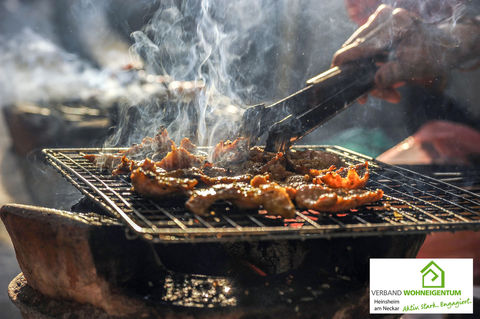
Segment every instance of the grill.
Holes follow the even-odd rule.
[[[210,242],[256,240],[352,237],[356,236],[425,233],[439,231],[476,230],[480,228],[480,196],[472,192],[405,168],[390,165],[376,161],[372,158],[337,146],[298,146],[297,149],[315,149],[337,154],[349,165],[369,162],[370,176],[367,188],[381,188],[386,193],[381,201],[348,212],[323,214],[311,210],[305,211],[297,211],[295,219],[285,219],[262,215],[261,211],[240,212],[225,203],[221,203],[212,208],[216,213],[208,217],[200,217],[192,214],[184,208],[183,202],[171,200],[151,200],[138,195],[131,190],[131,185],[127,177],[113,176],[107,171],[103,171],[87,160],[83,158],[83,154],[117,153],[121,148],[97,149],[47,149],[43,150],[48,162],[85,195],[115,216],[122,219],[133,232],[147,240],[155,242]]]
[[[480,195],[480,166],[469,166],[447,165],[405,165],[407,166],[401,166],[435,178],[439,180],[465,189]]]

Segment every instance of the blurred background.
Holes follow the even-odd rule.
[[[349,18],[343,1],[285,0],[248,0],[237,3],[221,1],[206,1],[102,0],[98,1],[60,0],[5,0],[0,3],[0,101],[2,122],[0,136],[0,205],[10,202],[38,205],[68,210],[80,197],[79,193],[66,183],[59,182],[56,173],[43,164],[39,151],[45,147],[78,147],[125,146],[155,132],[163,124],[174,137],[190,136],[199,144],[213,144],[226,135],[243,107],[281,98],[303,87],[306,80],[329,68],[332,55],[357,27]],[[431,119],[448,119],[480,129],[479,84],[480,74],[478,70],[470,73],[452,72],[442,88],[402,87],[402,103],[395,105],[372,98],[364,105],[355,105],[304,139],[305,144],[336,144],[375,157],[402,141]],[[0,223],[0,313],[3,318],[19,318],[18,314],[8,299],[5,287],[19,271],[9,237]],[[192,101],[191,95],[195,95],[206,87],[207,93]]]

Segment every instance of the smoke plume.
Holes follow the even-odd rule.
[[[279,41],[275,29],[267,26],[275,19],[274,12],[278,12],[277,1],[241,1],[237,2],[213,0],[209,1],[163,1],[150,22],[142,31],[133,32],[132,36],[135,42],[132,49],[144,59],[147,73],[166,75],[178,81],[190,81],[189,85],[205,87],[193,96],[186,97],[181,94],[183,83],[179,83],[178,95],[169,94],[169,101],[151,101],[142,105],[126,106],[122,117],[124,122],[110,143],[125,142],[126,130],[131,137],[129,142],[136,141],[142,136],[153,135],[158,128],[166,127],[175,141],[187,135],[200,145],[211,145],[232,135],[245,106],[264,98],[269,85],[267,68],[272,61],[271,55]]]

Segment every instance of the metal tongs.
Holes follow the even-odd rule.
[[[268,106],[261,104],[247,108],[243,114],[240,135],[247,138],[251,146],[261,143],[266,142],[266,151],[277,152],[284,152],[294,143],[348,107],[359,97],[371,90],[374,85],[374,78],[377,68],[375,64],[375,59],[372,58],[334,67],[308,80],[305,88],[287,97]],[[263,138],[266,132],[266,140]]]
[[[396,43],[401,40],[406,33],[400,31],[395,41],[378,41],[396,25],[390,20],[386,20],[366,32],[361,28],[347,40],[344,46],[355,42],[369,45],[373,52],[377,52],[375,56],[334,67],[312,78],[306,82],[307,86],[299,91],[287,97],[268,106],[261,104],[246,109],[243,115],[240,135],[247,138],[251,146],[261,143],[265,143],[266,151],[279,152],[284,152],[294,143],[351,105],[356,99],[370,91],[374,86],[374,79],[377,68],[376,62],[385,62],[389,55],[393,54]]]

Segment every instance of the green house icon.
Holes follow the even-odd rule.
[[[421,271],[422,275],[422,287],[425,288],[444,288],[445,286],[445,275],[443,270],[433,261],[432,261],[426,265]]]

